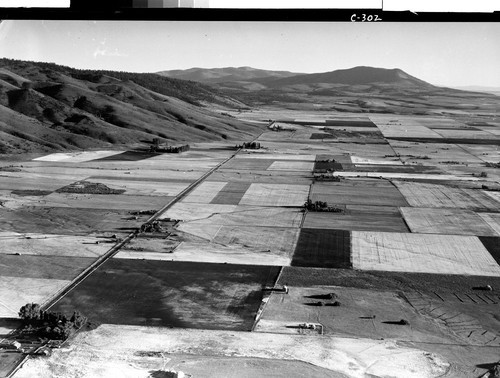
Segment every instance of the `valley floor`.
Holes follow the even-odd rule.
[[[1,161],[0,175],[0,337],[13,339],[18,309],[29,301],[70,315],[75,308],[87,316],[96,328],[81,332],[46,358],[27,358],[13,377],[161,377],[166,370],[182,371],[192,377],[290,377],[479,377],[498,362],[500,351],[500,121],[490,117],[463,117],[304,113],[263,110],[233,115],[248,121],[273,121],[256,140],[263,148],[235,150],[230,143],[198,143],[182,154],[158,154],[131,159],[128,151],[91,151],[33,156],[24,161]],[[5,350],[0,353],[1,373],[7,377],[23,355]],[[326,202],[331,211],[305,210],[305,201]]]

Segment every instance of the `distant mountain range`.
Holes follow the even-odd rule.
[[[415,86],[429,88],[434,87],[430,84],[410,75],[399,69],[389,69],[360,66],[354,68],[338,70],[328,72],[308,74],[285,71],[276,71],[256,69],[249,67],[234,67],[206,69],[202,68],[193,68],[185,70],[163,71],[157,73],[161,75],[179,79],[195,81],[206,83],[230,84],[240,82],[242,87],[248,87],[248,83],[251,82],[258,84],[254,89],[277,88],[298,85],[331,84],[347,85],[388,84],[395,84],[409,86]]]
[[[192,68],[184,70],[179,70],[161,71],[157,73],[161,75],[178,79],[196,81],[204,83],[218,83],[236,81],[253,81],[257,79],[267,79],[287,78],[301,74],[287,71],[277,71],[258,69],[247,67],[227,67],[225,68]]]
[[[488,93],[479,93],[474,90],[446,88],[433,85],[396,68],[389,69],[364,66],[313,74],[258,69],[246,67],[206,68],[193,68],[186,70],[162,71],[157,74],[169,77],[197,82],[209,85],[252,107],[269,106],[285,106],[292,109],[313,110],[321,109],[338,112],[356,112],[414,114],[418,115],[450,113],[458,113],[468,110],[484,109],[488,112],[495,108],[496,97]]]

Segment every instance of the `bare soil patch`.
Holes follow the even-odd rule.
[[[312,267],[335,268],[351,268],[351,258],[350,235],[349,231],[329,230],[306,228],[302,228],[300,233],[291,264],[293,266]]]
[[[345,212],[341,213],[331,212],[308,212],[305,217],[303,227],[306,228],[329,230],[374,231],[397,232],[409,232],[409,231],[401,215],[394,207],[395,211],[387,211],[386,206],[365,206],[358,209],[347,209],[347,204]]]
[[[39,233],[56,234],[79,235],[86,235],[94,233],[100,234],[108,232],[111,233],[129,232],[139,227],[148,218],[145,216],[140,216],[136,219],[132,219],[128,211],[109,210],[99,209],[65,208],[59,207],[38,207],[28,206],[14,211],[0,209],[0,228],[4,231],[10,231],[22,233]]]
[[[8,254],[1,253],[0,256],[0,276],[7,277],[16,277],[35,278],[65,280],[71,280],[91,264],[96,259],[85,257],[49,256],[22,255]]]
[[[251,183],[249,182],[228,182],[210,202],[212,204],[219,204],[238,205],[241,200],[243,196],[250,187]]]

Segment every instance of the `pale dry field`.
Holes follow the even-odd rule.
[[[473,236],[417,234],[407,233],[394,233],[359,231],[352,231],[352,258],[353,268],[363,270],[399,271],[403,272],[492,276],[500,276],[500,267],[477,237]]]
[[[394,376],[412,378],[428,378],[441,376],[447,372],[449,365],[441,356],[423,350],[405,347],[392,340],[355,339],[325,336],[321,337],[310,336],[221,331],[172,329],[149,327],[102,325],[92,331],[78,334],[70,347],[55,350],[49,358],[31,359],[16,373],[15,378],[40,377],[116,377],[149,377],[151,371],[162,369],[171,359],[170,355],[210,356],[215,359],[222,357],[251,357],[285,361],[301,361],[355,378],[363,378],[367,376]],[[153,352],[152,357],[141,357],[141,353]],[[189,373],[189,364],[184,372]],[[244,365],[239,368],[244,372]]]
[[[287,161],[276,161],[266,170],[283,171],[300,171],[305,173],[312,171],[314,167],[314,163],[312,162]]]
[[[70,280],[64,280],[48,279],[24,277],[20,277],[0,276],[0,318],[16,318],[21,307],[27,303],[37,303],[42,304],[50,299],[57,292],[69,284]]]
[[[279,153],[281,154],[273,153],[269,153],[264,150],[258,150],[250,152],[251,151],[239,153],[237,159],[235,160],[243,158],[247,159],[251,158],[258,159],[266,159],[292,161],[309,161],[313,162],[316,158],[315,155],[308,154],[304,154],[298,155],[290,153]]]
[[[395,124],[377,124],[379,129],[386,138],[395,137],[418,138],[434,138],[438,139],[443,138],[440,134],[424,126],[418,125],[411,125],[405,124],[401,125]]]
[[[227,182],[210,181],[205,181],[200,184],[191,192],[184,198],[183,198],[181,202],[186,203],[192,203],[209,204],[225,186],[226,186]]]
[[[31,233],[25,234],[10,232],[0,232],[0,254],[14,254],[44,256],[90,257],[96,258],[102,255],[112,247],[115,243],[102,243],[105,239],[87,236],[75,236]],[[95,243],[100,241],[100,245]]]
[[[283,206],[290,206],[301,207],[307,199],[309,191],[309,185],[300,185],[266,184],[256,183],[251,185],[242,198],[239,205],[262,206],[274,206],[278,207]]]
[[[402,162],[398,159],[393,157],[389,158],[379,159],[374,159],[366,157],[354,156],[350,156],[351,160],[353,164],[359,164],[380,165],[402,165]]]
[[[79,152],[59,153],[55,153],[33,159],[33,160],[38,161],[56,162],[59,161],[70,162],[75,163],[89,161],[103,158],[123,153],[125,151],[118,151],[83,151]]]
[[[477,190],[454,188],[449,186],[424,183],[420,183],[400,181],[392,181],[412,207],[447,208],[474,209],[481,208],[495,210],[500,209],[500,203],[488,192],[481,190]]]
[[[465,235],[490,236],[500,236],[483,218],[473,211],[464,209],[436,208],[420,208],[402,207],[400,210],[410,230],[415,233],[432,234]]]
[[[171,253],[148,251],[121,251],[113,258],[134,259],[141,259],[163,261],[178,261],[193,262],[216,263],[238,264],[253,265],[280,266],[290,265],[290,259],[287,255],[271,251],[267,248],[255,248],[244,246],[237,244],[224,244],[209,242],[191,242],[188,241],[180,243],[178,247]]]
[[[160,217],[163,219],[168,218],[175,219],[198,224],[246,226],[283,227],[299,227],[303,214],[299,209],[275,207],[226,205],[183,203],[177,203]]]

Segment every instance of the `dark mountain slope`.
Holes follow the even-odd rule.
[[[263,83],[271,87],[280,87],[292,85],[303,84],[308,85],[322,83],[352,85],[359,85],[379,83],[385,83],[401,85],[409,85],[430,88],[431,84],[416,78],[399,69],[387,69],[361,66],[349,69],[339,70],[329,72],[313,74],[299,75],[287,78],[268,80]]]
[[[260,126],[209,111],[212,102],[233,107],[239,107],[244,105],[212,88],[201,84],[166,78],[153,74],[138,74],[117,72],[81,71],[52,64],[6,60],[2,59],[0,63],[0,131],[5,137],[0,149],[3,153],[16,152],[63,150],[75,148],[109,147],[116,144],[132,144],[149,141],[157,137],[173,143],[231,139],[235,140],[248,139],[260,132]]]

